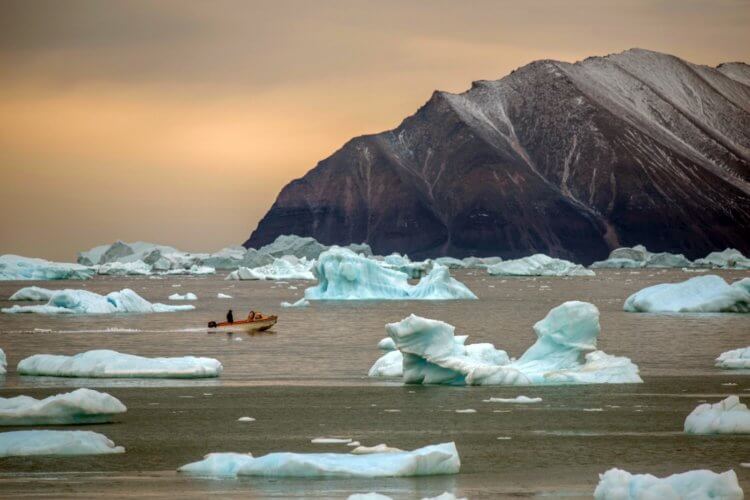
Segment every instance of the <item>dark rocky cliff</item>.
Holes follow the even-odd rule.
[[[604,258],[614,247],[644,244],[651,250],[683,253],[690,258],[702,257],[712,250],[733,247],[750,254],[750,66],[731,62],[714,68],[692,64],[672,56],[634,48],[621,54],[592,58],[573,64],[547,60],[534,62],[499,80],[474,82],[471,89],[459,95],[436,91],[427,103],[395,130],[354,138],[300,179],[288,183],[244,246],[257,248],[284,234],[312,236],[324,244],[369,243],[375,253],[406,252],[412,257],[486,255],[517,257],[540,252],[585,263]]]

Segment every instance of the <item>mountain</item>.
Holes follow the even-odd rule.
[[[634,48],[620,54],[590,58],[574,64],[550,60],[535,61],[496,81],[477,81],[464,93],[435,92],[426,104],[392,131],[354,138],[302,177],[287,184],[244,246],[261,247],[282,234],[312,236],[324,244],[369,243],[375,253],[406,252],[412,257],[486,255],[517,257],[540,252],[585,263],[605,258],[612,248],[642,244],[654,251],[683,253],[690,258],[702,257],[712,250],[733,247],[750,254],[750,66],[743,63],[724,63],[715,68],[693,64],[671,55]]]

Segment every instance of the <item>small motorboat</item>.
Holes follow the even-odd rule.
[[[277,323],[278,317],[275,315],[268,316],[262,315],[256,315],[256,317],[252,319],[238,320],[231,323],[227,322],[222,322],[218,323],[214,321],[208,322],[208,328],[212,330],[231,331],[238,331],[253,332],[266,331]]]

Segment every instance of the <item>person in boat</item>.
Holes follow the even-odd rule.
[[[251,310],[249,314],[248,313],[248,318],[246,318],[250,321],[252,321],[256,318],[256,314],[255,312]]]
[[[227,314],[226,317],[228,323],[232,324],[234,323],[233,314],[232,310],[230,309]]]

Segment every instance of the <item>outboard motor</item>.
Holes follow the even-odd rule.
[[[214,321],[209,321],[208,324],[208,328],[215,328],[217,327],[217,323]]]

